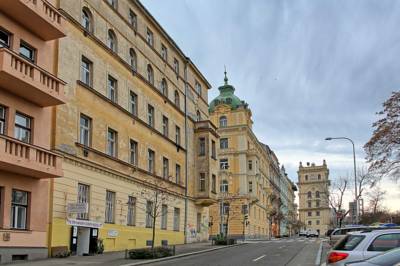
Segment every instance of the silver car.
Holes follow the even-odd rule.
[[[355,232],[347,235],[330,250],[327,257],[327,265],[332,266],[343,266],[347,263],[352,262],[365,260],[380,254],[384,252],[395,248],[400,247],[400,229],[386,229],[382,230],[376,230],[360,232]]]
[[[348,263],[344,264],[347,266],[400,266],[400,248],[396,248],[376,256],[363,261]]]

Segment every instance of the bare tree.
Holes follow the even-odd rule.
[[[369,169],[382,175],[390,176],[397,182],[400,178],[400,91],[396,92],[393,92],[390,98],[383,103],[383,110],[377,113],[380,117],[380,119],[373,123],[374,132],[371,138],[364,146],[367,156],[367,160],[370,164]]]
[[[340,228],[342,224],[342,222],[349,212],[349,210],[343,212],[344,208],[343,203],[345,193],[348,188],[348,178],[346,177],[342,177],[337,180],[336,181],[332,187],[332,191],[329,194],[328,201],[329,199],[329,204],[333,210],[336,216],[336,221]]]
[[[377,212],[382,210],[382,203],[385,197],[386,193],[386,191],[384,191],[378,186],[375,187],[375,188],[370,191],[366,193],[369,203],[369,212],[373,213],[371,214],[376,214]]]

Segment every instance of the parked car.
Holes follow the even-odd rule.
[[[306,236],[307,235],[307,231],[305,230],[300,230],[299,235],[300,236]]]
[[[327,261],[327,265],[332,266],[343,266],[350,262],[354,262],[368,259],[389,250],[400,247],[400,229],[386,229],[384,230],[370,230],[362,232],[354,232],[347,235],[342,239],[328,252]]]
[[[368,226],[352,226],[350,227],[338,228],[334,229],[332,233],[330,235],[330,240],[329,242],[331,246],[333,246],[348,233],[351,232],[360,231],[365,230],[369,228]]]
[[[396,248],[376,256],[363,261],[348,263],[344,264],[347,266],[400,266],[400,248]]]
[[[330,237],[330,236],[335,229],[328,229],[326,233],[326,236],[329,237]]]
[[[306,233],[306,237],[319,237],[319,232],[317,230],[313,229],[308,229]]]

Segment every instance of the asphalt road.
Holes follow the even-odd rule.
[[[282,266],[286,265],[291,266],[315,266],[316,258],[320,244],[320,239],[315,239],[296,238],[294,239],[282,239],[273,241],[257,242],[252,242],[247,244],[234,247],[186,257],[146,265],[155,266],[169,265],[178,266],[254,266],[261,265]]]

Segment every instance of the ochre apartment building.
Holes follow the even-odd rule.
[[[65,103],[64,87],[65,83],[57,76],[57,43],[59,39],[65,36],[63,18],[53,5],[53,1],[43,1],[1,0],[0,5],[0,264],[20,260],[47,258],[48,252],[48,239],[49,181],[63,175],[62,164],[62,158],[52,150],[52,134],[54,130],[54,107]]]
[[[208,119],[208,92],[210,85],[201,73],[139,1],[127,0],[59,0],[60,11],[66,18],[67,37],[59,41],[58,56],[58,75],[68,83],[66,93],[69,99],[68,103],[56,108],[55,150],[64,157],[63,165],[64,177],[52,181],[50,239],[52,255],[67,250],[79,255],[94,253],[98,242],[103,241],[105,252],[142,247],[151,245],[152,226],[156,228],[155,246],[208,240],[209,211],[207,207],[217,201],[216,186],[218,179],[216,144],[219,138],[215,127]],[[153,226],[151,215],[155,205],[154,192],[162,192],[164,196],[160,206],[162,214]]]

